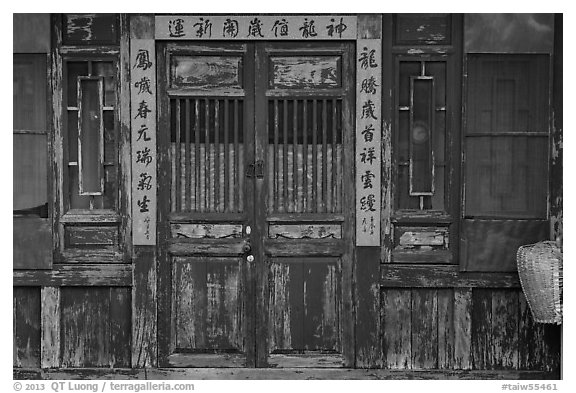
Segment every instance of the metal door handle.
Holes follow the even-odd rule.
[[[252,248],[251,247],[251,243],[248,241],[247,240],[244,244],[243,249],[244,253],[248,253],[251,252]]]

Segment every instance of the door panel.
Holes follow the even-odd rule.
[[[354,75],[350,53],[354,46],[346,43],[327,43],[312,45],[288,43],[264,43],[256,47],[256,74],[268,76],[256,79],[256,160],[262,160],[265,167],[263,179],[256,179],[256,225],[262,249],[256,259],[258,276],[257,335],[268,337],[267,341],[257,346],[257,366],[288,367],[338,367],[353,365],[353,353],[343,343],[343,338],[352,336],[352,327],[342,315],[351,315],[351,261],[353,239],[350,222],[353,217],[351,189],[346,190],[343,184],[353,184],[352,143],[351,139],[352,81],[345,75]]]
[[[167,337],[159,359],[164,366],[189,367],[231,367],[248,366],[254,351],[253,321],[246,316],[254,314],[249,307],[254,296],[248,287],[249,266],[245,257],[251,244],[246,229],[250,223],[253,212],[253,184],[246,182],[245,168],[253,159],[253,130],[248,119],[253,119],[253,83],[247,83],[254,77],[244,75],[253,61],[253,50],[247,45],[208,45],[166,44],[164,52],[166,69],[161,90],[168,111],[163,143],[160,149],[165,153],[164,172],[169,179],[164,190],[159,190],[164,197],[164,209],[161,213],[162,247],[165,253],[160,263],[164,315],[170,315],[160,326],[159,334]]]
[[[262,43],[197,45],[169,43],[165,45],[163,97],[167,111],[166,132],[160,150],[165,152],[164,171],[167,177],[164,204],[160,216],[162,237],[160,265],[164,314],[159,333],[168,335],[159,357],[165,366],[200,367],[274,366],[279,367],[338,367],[353,365],[352,320],[351,309],[353,194],[343,186],[353,184],[352,145],[352,81],[345,75],[354,75],[352,61],[353,45],[344,43],[303,44],[287,43]]]

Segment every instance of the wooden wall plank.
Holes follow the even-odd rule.
[[[356,330],[356,367],[382,367],[383,363],[382,356],[383,358],[380,335],[381,333],[380,302],[380,287],[379,283],[380,253],[380,247],[358,247],[356,250],[356,283]]]
[[[438,289],[437,294],[438,314],[437,318],[438,324],[438,369],[451,369],[454,364],[454,340],[455,336],[454,321],[454,308],[455,298],[453,289]]]
[[[132,367],[154,367],[157,363],[156,353],[157,349],[157,303],[156,282],[157,278],[156,265],[156,254],[153,247],[149,246],[134,247],[133,275],[134,285],[132,291]]]
[[[438,327],[437,318],[438,314],[437,293],[436,289],[414,289],[412,292],[411,317],[412,331],[412,349],[411,353],[412,363],[412,368],[417,368],[426,369],[437,368],[438,360]]]
[[[472,368],[471,342],[472,318],[471,320],[472,304],[472,288],[467,288],[463,289],[454,289],[454,368],[468,370]]]
[[[60,288],[54,287],[43,287],[41,290],[41,343],[42,347],[41,352],[41,364],[43,368],[53,368],[60,367],[61,351],[61,305],[60,307],[61,295]]]
[[[109,316],[109,290],[105,288],[89,288],[76,287],[61,289],[61,331],[62,367],[90,367],[109,366],[110,341]]]
[[[41,346],[41,307],[40,292],[39,288],[25,287],[13,287],[13,336],[14,354],[13,367],[33,368],[40,366]]]
[[[291,316],[290,297],[289,284],[290,276],[288,271],[289,266],[298,267],[294,264],[289,264],[271,263],[270,266],[269,278],[270,286],[268,303],[269,321],[274,321],[269,327],[268,337],[269,341],[269,348],[272,353],[275,349],[288,348],[292,348],[292,343],[291,338],[292,334],[290,326]]]
[[[128,264],[94,264],[86,265],[58,264],[53,266],[52,270],[31,271],[29,270],[13,272],[13,284],[16,286],[44,286],[48,287],[67,286],[132,286],[132,266]]]
[[[472,327],[472,360],[474,369],[490,369],[492,366],[492,350],[493,346],[492,341],[492,289],[475,289],[472,293],[472,311],[471,315]]]
[[[412,329],[411,320],[411,290],[386,289],[382,290],[383,340],[384,367],[395,369],[408,369],[412,368],[411,347],[411,333]]]
[[[398,287],[402,288],[419,287],[454,288],[472,288],[479,287],[502,288],[520,288],[520,283],[517,273],[492,273],[470,272],[459,272],[459,266],[441,266],[417,265],[402,266],[387,264],[381,267],[381,275],[380,284],[384,287]]]
[[[109,315],[110,331],[110,367],[131,367],[131,319],[130,315],[131,299],[131,289],[127,287],[121,287],[119,288],[109,287],[110,297],[110,311]]]
[[[561,326],[548,324],[540,324],[535,322],[523,293],[519,293],[519,365],[519,369],[534,370],[559,371],[560,367],[561,341]]]
[[[492,368],[497,369],[516,369],[518,366],[518,344],[519,314],[518,291],[514,290],[494,290],[492,293],[492,328],[491,332],[493,348],[492,353]]]

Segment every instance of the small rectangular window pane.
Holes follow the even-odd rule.
[[[75,107],[78,105],[77,102],[78,90],[77,92],[78,84],[78,76],[88,76],[88,62],[73,62],[71,61],[66,63],[67,83],[67,105],[71,107]]]
[[[104,105],[108,107],[112,107],[116,105],[116,97],[115,74],[115,68],[113,62],[93,62],[94,75],[101,76],[104,78]]]
[[[81,101],[80,106],[79,143],[79,148],[80,190],[80,194],[101,195],[103,188],[103,125],[102,102],[102,79],[94,79],[79,79]]]
[[[434,97],[434,86],[433,79],[429,78],[423,79],[416,77],[412,79],[412,114],[410,136],[410,195],[432,195],[434,190],[433,181],[433,161],[432,150]]]
[[[41,134],[13,134],[13,141],[13,210],[31,209],[48,203],[47,190],[47,181],[48,177],[47,168],[48,163],[47,154],[47,135]]]

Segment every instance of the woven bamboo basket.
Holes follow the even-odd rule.
[[[558,245],[552,241],[544,241],[538,243],[519,247],[517,254],[517,264],[520,281],[529,306],[535,321],[541,323],[547,323],[562,324],[562,309],[563,301],[562,297],[563,283],[563,261],[562,252]]]

